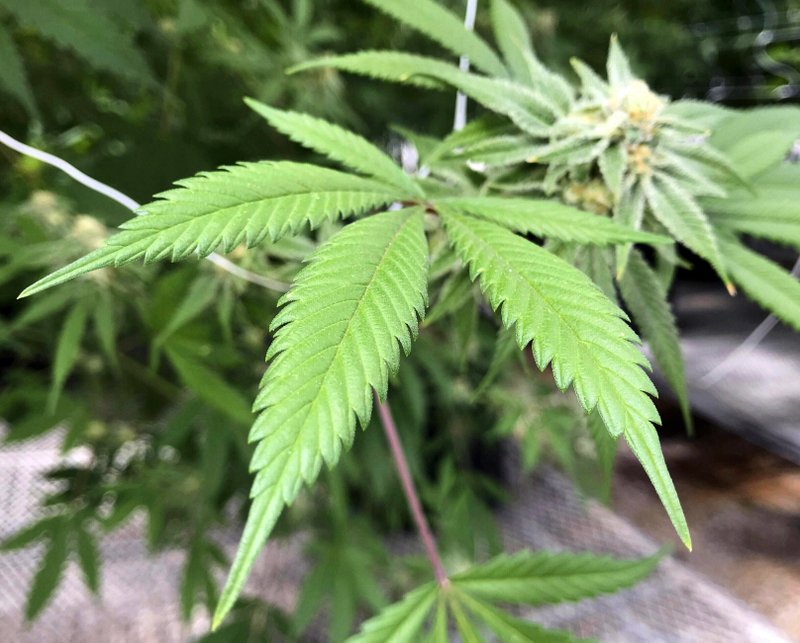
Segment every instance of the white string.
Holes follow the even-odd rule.
[[[467,97],[463,93],[459,91],[456,96],[456,100],[453,130],[460,131],[466,125],[467,117]],[[478,0],[468,0],[466,10],[464,24],[468,31],[473,31],[476,17]],[[468,72],[470,68],[470,62],[468,57],[461,55],[459,62],[459,69],[463,72]]]
[[[111,199],[132,211],[137,215],[144,214],[139,211],[140,204],[120,191],[85,174],[63,159],[54,155],[29,146],[15,139],[0,129],[0,143],[22,154],[39,160],[60,170],[86,187]],[[280,292],[286,292],[289,288],[288,284],[257,274],[242,268],[217,253],[212,253],[205,258],[222,269],[237,277],[262,287]]]
[[[772,314],[766,318],[724,359],[716,366],[702,377],[701,382],[703,386],[708,387],[715,385],[729,373],[740,359],[751,353],[777,324],[779,320]],[[790,274],[794,277],[800,276],[800,259],[799,257],[792,269]]]
[[[85,174],[61,158],[29,146],[17,140],[0,130],[0,142],[12,149],[22,154],[36,159],[55,167],[87,187],[119,203],[130,210],[134,211],[141,207],[138,203],[126,195],[111,187]]]

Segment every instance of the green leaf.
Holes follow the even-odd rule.
[[[446,600],[440,593],[437,603],[436,613],[431,630],[431,635],[429,638],[429,643],[449,643],[448,620],[448,614]]]
[[[574,57],[570,59],[570,63],[573,69],[578,76],[581,83],[583,92],[595,99],[604,99],[610,92],[610,88],[607,82],[600,77],[594,70],[581,60]]]
[[[119,369],[118,358],[116,348],[116,335],[117,331],[114,306],[114,302],[111,296],[106,292],[101,292],[97,298],[93,312],[93,317],[94,329],[100,344],[100,346],[113,368]]]
[[[709,211],[711,220],[716,224],[738,231],[769,239],[778,243],[788,244],[800,249],[800,168],[795,164],[785,163],[758,176],[756,194],[743,189],[732,190],[725,199],[710,198],[701,200],[703,207]]]
[[[659,553],[648,558],[633,560],[622,560],[591,554],[553,553],[542,551],[523,551],[512,555],[502,554],[482,565],[478,565],[451,577],[451,581],[456,588],[480,599],[513,604],[538,605],[579,600],[612,592],[634,585],[649,575],[663,556]]]
[[[599,413],[595,410],[587,416],[587,431],[594,445],[595,455],[601,477],[601,483],[595,496],[607,504],[610,499],[611,487],[618,444],[618,439],[610,436],[604,425]]]
[[[623,88],[636,78],[631,70],[629,62],[619,43],[619,41],[616,35],[612,35],[610,43],[607,61],[607,74],[609,82],[612,88],[616,89]]]
[[[426,35],[453,53],[459,56],[467,56],[475,67],[493,76],[503,77],[508,75],[502,62],[487,44],[477,35],[465,27],[462,19],[432,0],[363,0]]]
[[[720,239],[723,255],[734,282],[750,297],[796,330],[800,331],[800,281],[774,262],[752,251],[733,238],[725,236]]]
[[[663,148],[657,152],[658,163],[662,168],[686,187],[694,197],[717,197],[726,198],[727,190],[710,176],[702,165],[691,159]]]
[[[598,164],[605,183],[617,200],[622,192],[623,180],[627,166],[627,162],[626,153],[622,145],[616,144],[610,146],[602,153],[598,159]]]
[[[465,159],[473,163],[482,163],[493,168],[515,165],[528,160],[541,147],[537,144],[531,143],[532,139],[527,136],[520,136],[505,135],[485,139],[468,147],[462,147],[454,157]]]
[[[444,88],[445,84],[425,74],[426,69],[441,66],[455,70],[459,68],[444,63],[434,58],[427,58],[406,53],[393,51],[363,51],[355,53],[333,56],[327,56],[301,63],[288,69],[287,73],[292,74],[319,68],[329,67],[386,81],[405,83],[425,88]]]
[[[725,152],[733,168],[743,177],[747,179],[754,177],[785,159],[800,133],[800,127],[792,133],[780,130],[762,131],[739,140]]]
[[[624,320],[624,315],[582,272],[538,246],[492,223],[448,211],[441,213],[449,236],[459,256],[468,265],[473,278],[480,277],[481,287],[493,309],[500,309],[503,325],[515,329],[518,345],[523,348],[532,341],[533,355],[540,370],[551,364],[555,383],[563,390],[572,384],[583,407],[588,412],[596,407],[612,436],[625,435],[654,484],[676,529],[689,548],[690,542],[684,516],[665,466],[653,423],[661,420],[648,394],[655,395],[655,389],[643,369],[649,365],[637,347],[638,338]]]
[[[143,56],[133,44],[132,34],[121,31],[115,23],[99,12],[86,0],[37,0],[33,2],[25,0],[4,0],[3,7],[12,13],[19,22],[60,46],[68,48],[98,69],[152,86],[155,82]]]
[[[460,597],[470,611],[493,631],[503,643],[579,643],[583,639],[577,639],[567,632],[546,629],[532,622],[517,618],[508,613],[485,602],[478,600],[464,592]]]
[[[87,587],[96,595],[99,590],[99,574],[100,554],[95,537],[86,529],[85,525],[81,524],[77,526],[75,534],[76,540],[76,548],[79,564],[82,570]]]
[[[453,274],[444,282],[438,298],[435,304],[429,310],[425,320],[425,325],[429,326],[447,315],[453,314],[465,306],[473,303],[473,285],[469,278],[461,271]]]
[[[452,131],[431,150],[425,160],[426,164],[438,161],[444,156],[457,154],[458,149],[468,148],[481,143],[483,140],[513,135],[517,132],[512,125],[493,115],[488,117],[477,118],[470,121],[460,130]]]
[[[278,110],[248,98],[244,100],[248,106],[262,116],[275,128],[303,146],[318,152],[353,169],[405,191],[410,195],[423,196],[421,189],[389,156],[363,138],[349,131],[321,119],[294,112]]]
[[[56,530],[63,519],[61,516],[50,516],[37,521],[27,526],[0,542],[0,551],[10,551],[26,547],[45,537],[52,531]]]
[[[570,242],[601,245],[631,242],[638,242],[656,244],[669,242],[669,238],[650,233],[636,230],[618,224],[606,217],[598,216],[558,202],[554,200],[536,199],[519,199],[495,197],[449,197],[434,200],[434,204],[457,209],[517,232]]]
[[[52,383],[48,400],[48,409],[53,412],[57,404],[67,378],[74,366],[78,356],[82,339],[85,332],[88,313],[88,306],[86,302],[80,302],[73,306],[67,315],[57,342],[53,364]]]
[[[771,240],[778,244],[790,245],[800,250],[800,219],[793,218],[785,211],[777,211],[771,207],[766,207],[762,210],[754,210],[750,213],[739,215],[727,212],[712,213],[711,218],[714,223],[729,230]],[[768,198],[761,201],[752,201],[748,204],[756,208],[758,203],[775,203],[774,198]],[[745,205],[743,201],[738,205]]]
[[[64,288],[57,291],[54,291],[45,296],[32,301],[15,317],[11,325],[12,332],[20,330],[50,316],[71,304],[75,304],[75,291],[68,288]]]
[[[752,188],[749,181],[740,173],[727,156],[712,146],[705,139],[698,142],[693,138],[688,139],[684,136],[670,137],[665,140],[665,145],[669,150],[698,164],[704,168],[707,173],[711,173],[710,178],[736,182],[750,191]]]
[[[533,79],[524,52],[533,53],[530,35],[522,17],[516,9],[506,0],[493,0],[491,4],[491,17],[494,35],[498,46],[514,78],[521,82],[531,83]]]
[[[677,533],[688,550],[692,550],[692,542],[680,502],[666,466],[657,432],[653,426],[645,426],[639,432],[625,432],[626,442],[643,467],[668,514]]]
[[[216,372],[203,365],[200,360],[190,355],[178,347],[167,343],[166,348],[167,356],[182,382],[202,400],[211,407],[219,411],[235,421],[245,425],[253,422],[253,415],[250,411],[248,403],[239,390],[220,377]]]
[[[201,274],[190,286],[185,296],[176,307],[175,311],[164,328],[158,334],[154,340],[154,344],[160,348],[171,336],[185,325],[200,315],[218,299],[218,291],[219,281],[215,276]]]
[[[51,532],[50,541],[32,582],[29,592],[25,610],[25,620],[32,621],[44,609],[54,593],[58,585],[62,575],[68,552],[67,543],[67,531],[64,527]]]
[[[428,583],[408,593],[401,601],[386,608],[379,614],[365,622],[358,634],[348,639],[348,643],[414,643],[419,640],[418,634],[430,612],[437,601],[437,586],[433,583]]]
[[[691,432],[692,422],[686,383],[684,362],[682,356],[678,331],[667,297],[667,292],[663,287],[658,277],[639,253],[634,251],[630,258],[628,270],[619,283],[623,298],[641,332],[642,336],[649,344],[655,360],[678,399],[686,426]]]
[[[619,301],[611,264],[612,255],[606,248],[598,247],[590,247],[584,249],[582,260],[575,264],[583,270],[601,290],[606,296],[611,301],[618,305]]]
[[[376,554],[382,554],[381,543],[375,542],[371,532],[351,523],[341,528],[356,527],[344,533],[334,533],[329,540],[312,544],[312,554],[315,566],[304,580],[294,620],[298,633],[302,634],[309,622],[321,611],[323,596],[328,595],[330,600],[328,612],[330,616],[328,635],[331,641],[343,641],[351,631],[359,608],[368,607],[373,612],[378,612],[387,605],[382,591],[375,581],[374,572],[379,568]]]
[[[755,165],[767,166],[766,159],[770,158],[777,162],[785,156],[794,140],[800,135],[800,110],[796,106],[782,105],[772,105],[743,110],[725,110],[711,123],[712,133],[709,142],[713,147],[723,152],[731,158],[732,164],[747,175],[747,168],[740,165],[740,160],[746,164],[755,161]],[[769,148],[756,149],[753,138],[767,134],[780,133],[785,144],[772,139],[776,144]],[[692,113],[687,116],[691,121],[697,121],[697,113]],[[710,107],[707,103],[701,103],[706,110]],[[751,157],[750,152],[754,152],[756,157]]]
[[[445,84],[454,87],[489,109],[509,118],[524,131],[537,136],[548,135],[548,128],[560,110],[547,97],[533,89],[512,81],[500,78],[490,78],[460,71],[456,66],[444,63],[437,59],[392,51],[364,51],[359,53],[327,57],[301,64],[289,70],[294,72],[323,67],[330,67],[389,81],[407,83],[429,88],[441,87]]]
[[[3,62],[0,66],[0,87],[20,102],[26,110],[29,116],[35,117],[37,113],[37,108],[23,64],[21,57],[15,43],[5,25],[0,22],[0,58]]]
[[[732,109],[724,107],[718,104],[710,103],[705,101],[689,99],[681,99],[667,104],[664,111],[665,115],[670,118],[678,118],[684,121],[687,121],[699,126],[716,129],[719,125],[722,122],[732,114],[736,113]],[[723,148],[715,143],[719,150]]]
[[[366,427],[372,408],[372,389],[385,398],[389,374],[399,366],[400,346],[408,353],[426,302],[427,242],[424,233],[422,208],[414,208],[371,216],[344,228],[316,251],[283,300],[284,305],[271,324],[276,334],[267,356],[270,362],[253,409],[260,413],[252,428],[250,440],[259,442],[250,465],[257,474],[251,492],[253,502],[237,556],[213,620],[217,626],[238,597],[249,569],[285,505],[293,501],[304,482],[311,483],[317,476],[324,461],[331,467],[339,459],[343,445],[348,448],[354,437],[356,418]]]
[[[673,234],[675,238],[711,264],[725,283],[729,283],[725,266],[720,255],[717,238],[707,216],[688,192],[679,186],[675,180],[660,173],[649,181],[643,182],[643,190],[648,204],[654,216]]]
[[[516,344],[516,340],[512,332],[501,327],[495,342],[494,350],[488,367],[484,376],[474,391],[473,396],[473,401],[478,399],[490,390],[492,384],[499,379],[506,369],[507,362],[514,356],[519,354]]]
[[[21,296],[27,296],[102,267],[117,266],[139,259],[149,262],[167,258],[174,261],[194,255],[205,256],[216,250],[227,253],[243,242],[250,248],[268,238],[273,241],[298,232],[307,224],[313,228],[342,216],[350,216],[392,202],[398,196],[397,190],[377,182],[321,167],[288,162],[246,163],[199,175],[177,182],[180,187],[160,194],[161,198],[142,208],[143,216],[135,217],[122,225],[123,230],[110,238],[105,246],[40,280],[25,290]]]
[[[475,624],[471,620],[462,607],[459,593],[450,592],[448,596],[448,605],[453,616],[459,636],[459,641],[463,643],[485,643],[485,641]]]

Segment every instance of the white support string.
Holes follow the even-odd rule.
[[[716,384],[726,376],[735,366],[738,361],[752,352],[775,327],[779,321],[774,315],[770,314],[724,359],[716,366],[702,377],[701,382],[703,386],[710,387]],[[800,259],[799,257],[792,269],[790,274],[794,277],[800,276]]]
[[[143,214],[139,210],[140,204],[120,191],[85,174],[63,159],[54,155],[29,146],[15,139],[0,129],[0,143],[22,154],[39,160],[60,170],[84,186],[113,200],[138,215]],[[280,292],[286,292],[289,288],[288,284],[257,274],[242,268],[224,257],[216,253],[212,253],[205,258],[223,270],[239,278],[264,288]]]
[[[467,97],[463,93],[459,91],[456,96],[453,130],[456,131],[463,129],[467,121]],[[474,30],[478,0],[468,0],[465,15],[464,26],[470,31]],[[461,55],[459,62],[459,69],[463,72],[468,72],[470,68],[470,62],[468,57]]]

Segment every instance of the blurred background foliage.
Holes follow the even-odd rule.
[[[15,298],[25,285],[99,244],[128,212],[48,166],[2,147],[0,151],[0,415],[8,424],[7,441],[30,439],[56,428],[64,431],[64,451],[83,446],[88,457],[50,473],[57,489],[47,500],[47,518],[5,545],[14,548],[40,539],[50,543],[27,610],[32,617],[43,607],[67,556],[77,556],[90,587],[97,588],[97,538],[142,509],[146,515],[147,535],[152,547],[179,546],[188,552],[180,596],[187,617],[195,603],[215,601],[217,570],[225,568],[225,557],[209,534],[213,527],[230,524],[247,499],[250,409],[268,340],[267,327],[280,294],[245,283],[205,262],[103,270],[22,303]],[[59,156],[143,203],[181,177],[241,160],[307,157],[308,153],[270,129],[241,103],[243,96],[332,119],[390,148],[395,144],[387,122],[442,136],[452,125],[453,96],[347,77],[329,69],[291,76],[284,69],[324,53],[376,48],[434,51],[434,46],[380,13],[349,0],[4,0],[0,4],[0,121],[3,131]],[[504,496],[498,452],[509,437],[520,444],[523,464],[530,469],[547,452],[588,492],[604,497],[613,453],[569,397],[558,394],[511,346],[488,315],[474,314],[473,289],[434,271],[436,293],[429,319],[451,317],[447,330],[424,329],[416,355],[403,363],[390,396],[424,500],[449,555],[466,557],[499,547],[488,513]],[[730,17],[760,12],[758,3],[614,0],[518,3],[534,28],[536,45],[545,61],[564,71],[572,54],[602,68],[610,32],[618,33],[636,67],[658,90],[677,96],[704,97],[719,75],[749,76],[754,65],[752,48],[731,46]],[[303,587],[305,609],[289,619],[269,622],[296,636],[309,624],[318,606],[331,599],[333,640],[340,639],[360,611],[379,608],[396,588],[375,585],[374,572],[389,565],[381,546],[352,548],[342,534],[357,524],[365,544],[377,533],[408,528],[407,512],[379,430],[367,430],[338,468],[283,516],[284,528],[311,530],[309,551],[316,565]],[[314,246],[337,230],[330,224],[310,236],[231,256],[241,266],[286,283]],[[244,602],[229,627],[247,627],[264,606]],[[795,54],[777,44],[772,53],[790,64]],[[414,565],[392,577],[407,585]],[[327,599],[331,578],[341,578]],[[460,13],[464,2],[448,1]]]

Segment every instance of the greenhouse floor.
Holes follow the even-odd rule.
[[[681,487],[697,543],[697,556],[688,561],[681,551],[662,562],[655,573],[634,589],[598,599],[537,609],[529,615],[545,624],[606,641],[659,643],[787,641],[794,632],[790,612],[775,612],[763,607],[790,606],[799,579],[794,561],[782,559],[782,551],[798,551],[789,526],[780,532],[756,510],[744,514],[750,517],[739,535],[725,524],[723,507],[738,508],[737,499],[694,490],[693,483]],[[180,573],[181,553],[168,551],[149,558],[142,543],[140,524],[135,520],[105,540],[101,599],[91,598],[83,587],[78,570],[70,563],[57,596],[33,627],[24,626],[21,616],[25,593],[41,552],[35,548],[0,556],[0,641],[49,643],[53,642],[118,641],[125,643],[163,643],[189,640],[207,629],[207,616],[198,610],[191,624],[180,623],[176,589]],[[516,477],[513,502],[502,509],[499,517],[507,551],[527,548],[605,552],[623,557],[645,556],[657,550],[659,541],[671,539],[655,497],[624,457],[617,484],[626,486],[625,505],[617,507],[628,519],[596,504],[580,502],[563,476],[550,469],[543,469],[534,477]],[[57,458],[57,442],[51,437],[0,451],[0,539],[31,519],[32,502],[42,490],[39,474]],[[290,609],[296,598],[296,589],[305,569],[301,540],[288,541],[275,540],[265,549],[248,584],[249,590]],[[693,458],[668,445],[677,478],[698,476],[682,470],[684,460],[688,468]],[[752,599],[783,628],[784,634],[743,601]],[[231,551],[235,545],[236,533],[223,538]],[[737,549],[735,539],[749,537],[745,549]],[[719,567],[731,567],[730,576],[721,577]],[[752,536],[762,530],[762,541]]]
[[[700,437],[694,441],[668,440],[663,444],[666,459],[682,501],[693,536],[694,550],[691,554],[683,550],[638,464],[630,453],[626,453],[617,465],[614,511],[658,542],[675,542],[674,557],[725,589],[765,616],[780,629],[794,639],[800,640],[800,487],[800,468],[730,433],[709,427],[698,426]]]

